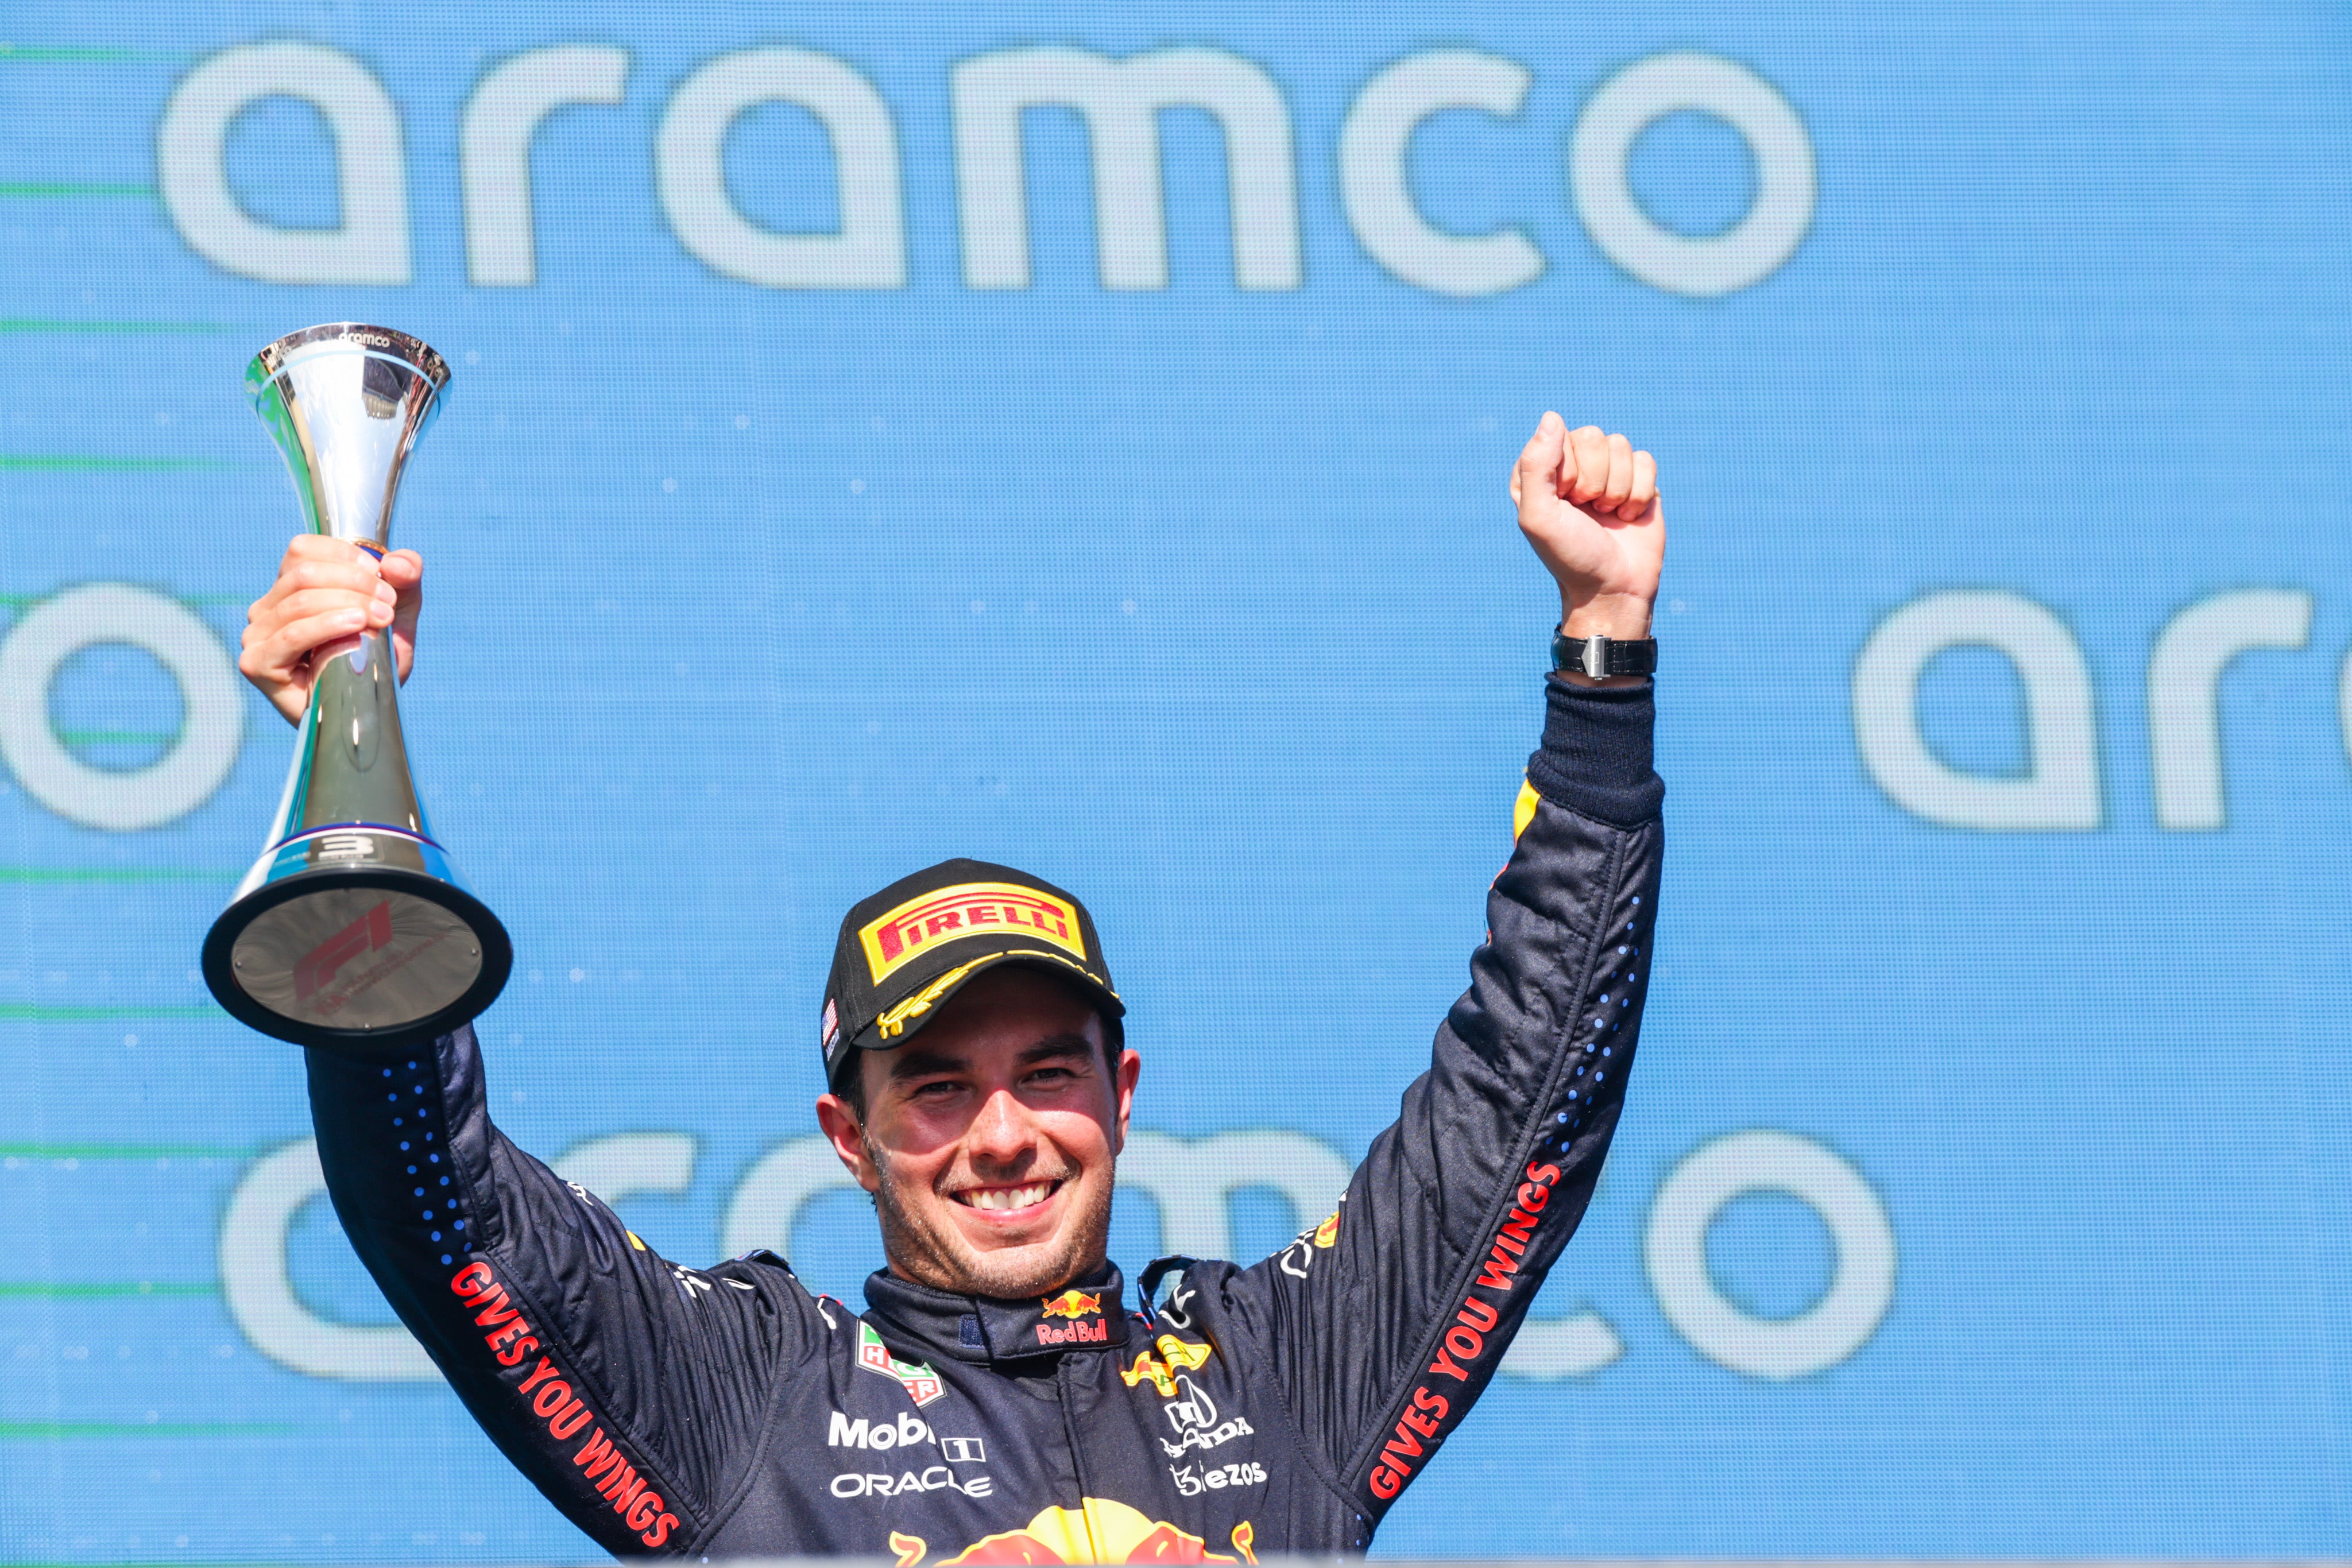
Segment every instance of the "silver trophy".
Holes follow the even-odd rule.
[[[467,890],[430,831],[412,781],[398,713],[394,651],[387,630],[367,630],[349,651],[320,656],[284,793],[264,851],[207,935],[202,967],[212,993],[229,1013],[262,1032],[306,1045],[346,1050],[417,1041],[479,1014],[500,991],[511,969],[511,944],[499,919]],[[247,389],[285,458],[310,528],[383,557],[402,470],[416,438],[437,412],[449,371],[440,355],[415,338],[378,327],[343,323],[310,327],[264,347],[247,369]]]

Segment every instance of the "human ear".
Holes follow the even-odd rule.
[[[1132,1049],[1122,1051],[1116,1069],[1114,1084],[1116,1127],[1113,1154],[1124,1153],[1133,1100],[1141,1067],[1141,1057]]]
[[[866,1155],[863,1126],[855,1110],[840,1096],[827,1092],[814,1103],[820,1127],[841,1162],[863,1189],[870,1194],[877,1191],[880,1185],[879,1172]]]

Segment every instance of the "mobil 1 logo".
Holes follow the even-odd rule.
[[[895,1418],[853,1419],[839,1411],[830,1412],[827,1440],[828,1447],[883,1450],[927,1443],[938,1446],[941,1458],[950,1463],[985,1463],[984,1441],[977,1437],[936,1436],[926,1422],[909,1412],[902,1412]]]
[[[909,1455],[910,1466],[896,1475],[880,1472],[845,1472],[833,1478],[829,1490],[836,1498],[894,1497],[948,1489],[976,1499],[992,1495],[992,1480],[984,1473],[958,1474],[950,1466],[977,1466],[985,1463],[984,1443],[979,1437],[940,1437],[911,1412],[900,1412],[896,1417],[852,1418],[838,1411],[830,1412],[826,1442],[831,1448],[872,1450],[910,1449],[922,1445],[935,1446],[941,1463],[928,1464]]]

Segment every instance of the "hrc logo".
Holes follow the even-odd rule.
[[[971,936],[1013,932],[1043,939],[1083,962],[1087,957],[1073,904],[1027,887],[1006,883],[982,883],[958,885],[917,896],[862,927],[858,936],[877,985],[926,946]]]

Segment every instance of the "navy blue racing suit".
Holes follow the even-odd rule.
[[[967,1298],[874,1274],[863,1317],[803,1288],[782,1258],[762,1251],[698,1271],[649,1250],[602,1202],[517,1148],[491,1123],[472,1028],[385,1058],[310,1052],[310,1095],[329,1191],[347,1234],[393,1305],[496,1443],[562,1511],[614,1553],[890,1555],[907,1568],[982,1563],[1254,1561],[1258,1552],[1357,1552],[1479,1396],[1586,1206],[1617,1123],[1647,986],[1662,846],[1649,688],[1578,688],[1552,679],[1542,747],[1530,759],[1516,848],[1488,894],[1489,935],[1394,1123],[1375,1139],[1335,1214],[1256,1265],[1165,1259],[1148,1270],[1134,1311],[1115,1267],[1038,1301]]]

